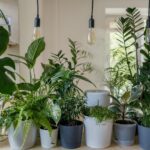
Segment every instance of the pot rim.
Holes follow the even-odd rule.
[[[96,90],[87,90],[85,91],[86,95],[88,93],[98,93],[105,94],[109,94],[109,91],[108,90],[104,90],[98,89]]]
[[[90,119],[94,119],[96,122],[96,118],[88,116],[84,116],[84,121],[87,117],[87,120],[89,118]],[[109,119],[105,120],[99,123],[107,122],[110,121],[108,122],[113,122],[113,119]]]
[[[77,121],[81,124],[73,125],[68,125],[60,123],[59,125],[61,126],[68,127],[74,127],[83,126],[83,121],[77,120],[75,121]]]
[[[134,123],[132,124],[124,124],[116,123],[116,121],[121,121],[119,120],[121,119],[117,120],[114,122],[114,125],[127,126],[133,126],[137,125],[137,122],[134,120],[127,119],[125,120],[130,121]]]
[[[142,125],[138,124],[139,127],[141,127],[145,128],[150,129],[150,127],[146,127]]]

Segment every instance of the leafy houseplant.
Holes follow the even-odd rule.
[[[86,110],[84,114],[85,114],[84,124],[85,126],[85,133],[86,145],[92,148],[105,148],[109,146],[110,146],[111,142],[112,133],[113,121],[114,117],[115,119],[115,115],[106,107],[95,106],[93,107],[89,107],[84,110]]]
[[[148,138],[149,140],[150,136],[150,110],[150,104],[149,100],[150,92],[149,86],[150,80],[149,82],[150,66],[150,45],[146,43],[144,45],[144,49],[141,50],[141,54],[144,56],[144,60],[143,64],[140,69],[140,71],[139,80],[142,86],[142,91],[140,104],[140,108],[143,113],[143,114],[139,120],[138,130],[139,134],[139,141],[140,147],[144,149],[144,150],[148,150],[150,146]]]
[[[51,93],[53,90],[52,98],[60,105],[62,112],[62,114],[60,122],[60,133],[61,145],[66,148],[76,148],[80,146],[81,145],[81,141],[83,124],[82,122],[77,120],[82,114],[82,110],[84,106],[85,102],[83,96],[82,90],[78,87],[79,80],[88,81],[86,82],[93,83],[85,77],[84,78],[84,73],[90,71],[91,71],[91,65],[88,63],[81,60],[85,58],[86,58],[87,54],[85,51],[82,51],[78,48],[77,43],[69,39],[69,44],[71,55],[71,60],[68,59],[62,51],[59,51],[58,54],[52,54],[52,58],[50,59],[49,60],[49,64],[43,64],[44,71],[42,77],[43,81],[48,85]]]
[[[117,31],[116,35],[117,47],[111,51],[112,58],[112,62],[110,68],[107,68],[108,76],[107,82],[110,89],[112,95],[116,97],[120,97],[126,90],[131,89],[131,87],[137,85],[138,83],[139,67],[138,52],[142,46],[140,42],[139,42],[143,37],[144,30],[143,21],[139,10],[135,8],[127,8],[126,10],[126,14],[124,17],[120,17],[117,21]]]
[[[114,124],[114,139],[118,144],[127,145],[132,145],[134,141],[136,128],[136,122],[130,119],[133,118],[138,114],[140,114],[140,110],[136,108],[135,107],[134,105],[138,100],[141,94],[141,91],[139,87],[134,87],[132,90],[132,92],[128,91],[127,91],[122,95],[120,99],[116,98],[112,96],[113,100],[114,100],[109,107],[109,108],[112,112],[116,113],[117,117],[117,119]]]
[[[37,81],[33,76],[32,71],[34,67],[36,60],[43,50],[44,50],[45,46],[44,38],[39,38],[31,43],[25,56],[26,57],[19,56],[14,56],[22,59],[21,63],[25,64],[29,69],[30,75],[30,83],[27,83],[22,77],[23,82],[18,84],[14,84],[14,88],[12,92],[13,99],[9,101],[10,105],[5,109],[2,112],[1,118],[2,122],[1,126],[5,126],[8,130],[8,136],[11,147],[15,149],[23,149],[31,147],[34,145],[36,138],[36,127],[39,123],[40,124],[46,127],[50,132],[50,125],[48,120],[44,115],[42,116],[37,116],[39,111],[45,108],[42,104],[40,109],[38,105],[40,105],[41,101],[47,101],[48,96],[42,95],[38,95],[38,90],[40,86],[40,81]],[[36,116],[39,119],[40,120],[36,120]],[[7,85],[10,86],[10,84]]]

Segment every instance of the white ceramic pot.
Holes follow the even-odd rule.
[[[105,148],[111,145],[112,136],[113,120],[110,120],[104,121],[100,123],[97,122],[94,118],[90,117],[88,117],[86,116],[84,120],[85,132],[85,138],[86,144],[88,147],[95,148]]]
[[[48,130],[40,129],[40,135],[41,145],[42,147],[47,149],[50,148],[55,147],[57,144],[58,133],[58,129],[53,129],[50,137]]]
[[[21,150],[22,147],[22,150],[28,149],[34,146],[36,141],[37,134],[37,130],[36,126],[32,124],[30,128],[26,139],[25,138],[25,142],[23,146],[23,136],[24,122],[22,122],[18,128],[16,133],[15,134],[15,130],[12,124],[11,126],[8,130],[8,138],[10,145],[11,149],[14,150]]]
[[[106,107],[107,106],[111,103],[110,102],[109,92],[105,90],[89,90],[87,91],[86,92],[87,106],[92,107],[92,106],[96,106],[97,105]]]

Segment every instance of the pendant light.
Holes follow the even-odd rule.
[[[149,1],[149,5],[148,12],[148,16],[146,26],[146,41],[149,45],[150,43],[150,0]]]
[[[39,0],[36,0],[37,8],[37,14],[34,21],[34,26],[33,39],[35,40],[39,38],[40,36],[40,25],[41,21],[40,23],[41,19],[40,21],[39,10]]]
[[[92,5],[91,10],[91,16],[89,20],[89,27],[88,40],[88,44],[93,45],[91,44],[95,44],[96,40],[95,27],[95,21],[93,17],[94,4],[94,0],[92,0],[92,3],[91,7]]]

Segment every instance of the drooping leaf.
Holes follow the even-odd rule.
[[[44,50],[45,49],[45,45],[44,38],[40,38],[32,42],[30,46],[29,45],[28,50],[26,54],[25,55],[26,61],[27,59],[28,66],[29,68],[33,68],[35,64],[36,60],[39,56]]]

